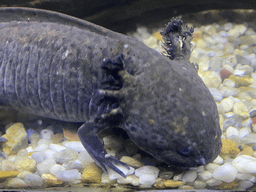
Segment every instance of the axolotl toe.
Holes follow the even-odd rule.
[[[149,153],[158,159],[168,164],[183,167],[192,167],[206,164],[214,160],[220,152],[221,146],[221,133],[215,101],[207,88],[197,73],[197,68],[189,61],[193,29],[184,27],[182,21],[174,18],[162,32],[164,51],[163,55],[145,45],[141,42],[131,37],[116,33],[88,22],[55,12],[24,8],[1,8],[0,13],[0,104],[21,112],[64,121],[83,123],[78,132],[79,138],[88,152],[99,166],[106,172],[111,169],[125,177],[124,173],[116,165],[129,166],[107,153],[97,133],[107,128],[118,127],[126,130],[131,139],[143,150]]]

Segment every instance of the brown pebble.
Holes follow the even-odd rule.
[[[101,177],[103,172],[101,168],[100,168],[94,163],[89,164],[83,171],[82,176],[82,181],[88,183],[101,183]]]
[[[227,78],[232,74],[231,72],[225,69],[221,69],[220,74],[222,81]]]
[[[223,190],[231,190],[235,188],[236,186],[237,188],[238,180],[234,180],[233,182],[229,183],[224,182],[218,186],[218,189]]]
[[[241,155],[246,155],[253,156],[254,151],[253,151],[252,147],[251,147],[247,145],[246,145],[242,151],[241,150]]]
[[[53,186],[60,185],[64,182],[62,180],[58,180],[54,175],[50,174],[42,174],[41,179],[42,177],[43,182],[46,183],[47,187],[51,187]]]
[[[220,156],[225,160],[227,159],[234,158],[239,154],[240,150],[239,150],[234,142],[228,139],[222,139],[222,147]]]
[[[121,161],[132,167],[136,168],[140,168],[140,167],[144,166],[144,163],[143,163],[139,161],[134,159],[134,158],[128,156],[124,156],[119,160]]]
[[[182,181],[167,180],[164,182],[165,187],[175,188],[179,187],[184,184]]]

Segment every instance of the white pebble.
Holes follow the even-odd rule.
[[[26,149],[27,152],[29,153],[34,151],[33,147],[32,146],[28,146]]]
[[[78,152],[82,152],[86,151],[84,147],[80,141],[69,141],[61,143],[64,144],[62,145],[68,148],[72,149]]]
[[[122,184],[130,184],[134,186],[138,186],[140,185],[139,180],[139,178],[134,175],[129,175],[131,176],[127,176],[126,178],[121,177],[123,178],[118,178],[117,181],[117,183]]]
[[[78,158],[77,161],[81,163],[82,167],[84,168],[89,164],[93,162],[94,162],[94,161],[87,151],[83,151],[85,152],[82,152],[78,154]]]
[[[145,175],[147,174],[144,174],[139,177],[139,181],[140,185],[143,185],[140,187],[146,188],[150,188],[156,181],[156,179],[154,175],[149,174]]]
[[[217,157],[213,162],[213,163],[221,165],[222,163],[223,165],[223,158],[218,155]]]
[[[215,179],[223,181],[229,183],[234,181],[236,177],[237,173],[237,172],[236,168],[231,165],[232,164],[226,163],[225,164],[221,166],[214,170],[213,175],[213,176]]]
[[[235,137],[233,136],[238,137],[239,135],[239,131],[234,127],[231,126],[227,128],[226,133],[226,138],[229,139],[232,137]]]
[[[182,179],[183,182],[186,183],[190,182],[194,182],[197,177],[197,175],[196,171],[189,171],[185,173]]]
[[[221,105],[223,106],[225,113],[227,113],[231,111],[232,111],[234,103],[235,103],[232,97],[227,97],[229,98],[226,98],[221,101]]]
[[[52,130],[47,129],[43,129],[40,133],[43,139],[46,139],[51,140],[53,138],[54,134]]]
[[[220,165],[214,163],[210,163],[205,166],[205,167],[207,171],[212,172],[220,166]]]
[[[243,127],[245,128],[241,128],[239,131],[239,138],[242,138],[248,135],[249,135],[250,131],[249,133],[249,128],[247,127]]]
[[[75,169],[71,169],[73,170],[68,170],[60,171],[55,174],[56,178],[67,182],[79,179],[81,179],[81,173],[77,172],[79,171]]]
[[[135,174],[138,178],[139,177],[142,175],[154,175],[155,178],[157,178],[160,170],[157,168],[153,166],[144,166],[142,167],[141,167],[135,170]]]
[[[56,153],[56,152],[50,149],[46,149],[44,152],[44,153],[48,159],[53,157],[51,156]]]
[[[68,149],[66,147],[58,144],[50,144],[49,147],[50,149],[56,152],[59,152],[63,150]]]
[[[40,163],[36,165],[38,166],[36,166],[39,173],[41,174],[45,174],[49,173],[50,168],[57,163],[52,159],[47,159],[43,161]]]
[[[238,173],[236,177],[236,179],[241,180],[246,180],[250,181],[254,183],[256,182],[256,180],[255,176],[247,173]]]
[[[48,146],[52,143],[52,141],[47,139],[40,139],[37,143],[37,145],[41,145],[44,144]]]
[[[35,148],[34,149],[35,152],[46,151],[44,150],[48,149],[49,145],[45,144],[41,144],[39,145]]]
[[[36,152],[31,154],[31,158],[35,160],[37,164],[47,159],[47,157],[44,152]]]
[[[242,155],[237,157],[232,161],[232,165],[239,171],[237,172],[246,173],[254,173],[252,174],[256,173],[256,158],[246,155]]]
[[[216,102],[218,102],[222,101],[223,98],[221,93],[215,88],[209,88],[209,90],[213,96]]]
[[[52,166],[49,171],[52,175],[56,175],[56,173],[60,171],[64,171],[66,169],[64,167],[58,164],[56,164]]]

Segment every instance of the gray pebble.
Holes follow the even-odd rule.
[[[220,102],[223,98],[221,93],[218,89],[214,88],[209,88],[210,91],[214,98],[216,102]]]
[[[27,174],[24,178],[24,180],[28,186],[33,187],[41,187],[43,185],[43,181],[42,181],[41,177],[36,174]]]
[[[47,157],[44,152],[34,152],[36,153],[32,153],[31,156],[36,162],[37,164],[45,160],[46,158],[47,160]]]
[[[79,170],[73,169],[72,170],[68,170],[60,171],[55,174],[56,178],[61,180],[64,181],[69,182],[67,181],[72,181],[77,179],[81,179],[81,174],[77,171]]]
[[[78,158],[78,152],[75,151],[71,149],[67,149],[62,151],[61,151],[54,154],[53,153],[53,157],[52,155],[53,159],[57,162],[55,163],[61,164],[66,163],[70,161],[75,160]]]

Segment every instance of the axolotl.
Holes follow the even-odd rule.
[[[63,121],[83,123],[78,130],[78,135],[83,145],[94,160],[104,171],[112,170],[124,177],[127,176],[116,166],[120,165],[129,168],[127,164],[108,154],[97,134],[104,129],[117,127],[125,130],[132,141],[141,149],[167,164],[182,167],[191,167],[204,165],[214,160],[220,152],[221,146],[221,132],[216,104],[208,89],[198,75],[196,66],[189,61],[191,50],[191,42],[193,30],[184,26],[181,20],[173,19],[162,32],[163,40],[164,54],[159,53],[134,38],[114,32],[86,21],[55,12],[25,8],[0,8],[0,105],[26,113]]]

